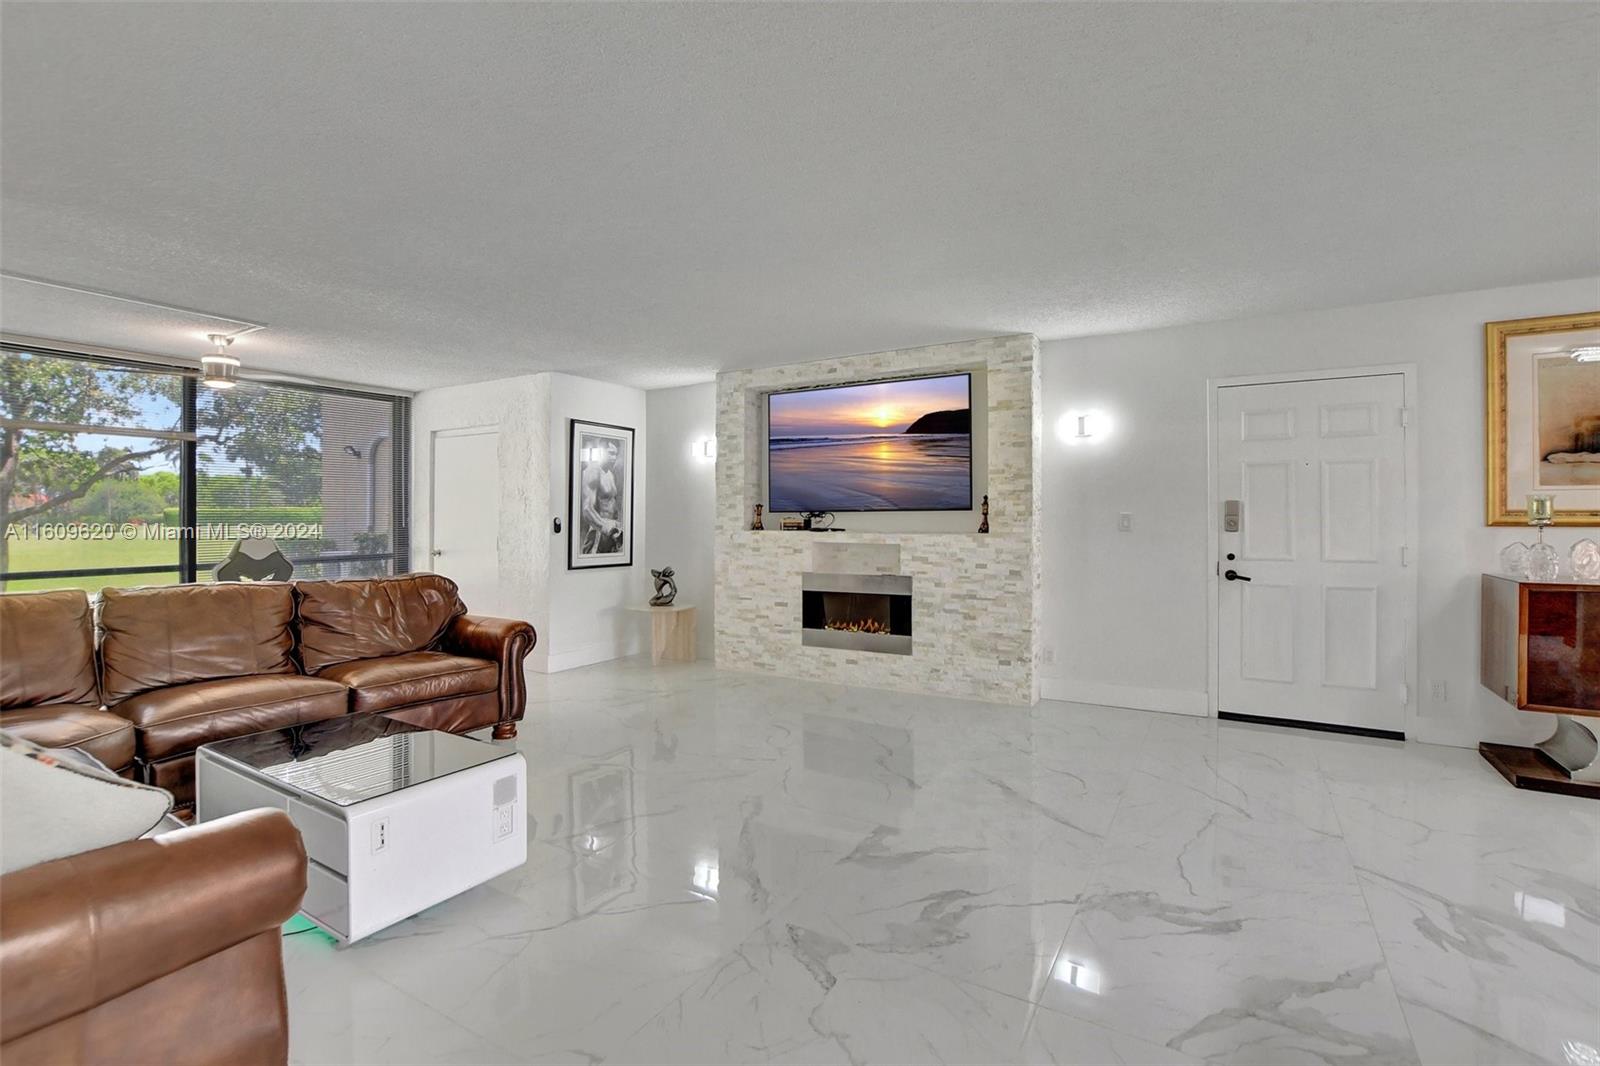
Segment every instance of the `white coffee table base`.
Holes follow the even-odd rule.
[[[197,821],[206,821],[253,808],[272,807],[285,811],[301,831],[308,855],[308,888],[301,912],[341,941],[352,943],[526,862],[526,761],[519,753],[344,807],[292,788],[202,747],[197,754]]]

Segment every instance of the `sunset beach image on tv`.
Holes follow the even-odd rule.
[[[768,467],[769,509],[773,512],[827,512],[968,510],[972,508],[970,374],[959,374],[770,394],[768,408]]]

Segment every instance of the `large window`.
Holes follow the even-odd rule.
[[[6,346],[0,358],[0,590],[210,582],[245,540],[248,551],[260,555],[262,538],[272,540],[297,577],[342,577],[402,572],[408,569],[407,511],[409,404],[401,397],[291,384],[246,381],[227,391],[204,389],[182,371]]]

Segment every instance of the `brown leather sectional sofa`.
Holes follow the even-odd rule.
[[[116,771],[171,790],[181,806],[192,802],[194,752],[202,743],[354,713],[382,713],[430,728],[459,732],[492,726],[497,739],[513,738],[526,705],[522,666],[537,637],[527,622],[468,615],[453,581],[435,574],[413,574],[396,577],[334,581],[227,583],[102,591],[91,615],[88,596],[76,590],[0,595],[0,726],[45,747],[82,747]]]

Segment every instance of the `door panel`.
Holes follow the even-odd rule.
[[[1378,676],[1378,590],[1374,587],[1349,587],[1331,586],[1324,589],[1322,629],[1323,639],[1323,684],[1349,688],[1376,689]]]
[[[1328,562],[1377,562],[1379,548],[1378,465],[1375,459],[1323,461],[1321,482],[1323,491],[1322,536],[1322,558]]]
[[[1242,513],[1247,557],[1257,559],[1291,560],[1294,556],[1295,471],[1289,462],[1247,462],[1242,465]]]
[[[1294,645],[1295,621],[1295,590],[1292,586],[1252,582],[1242,590],[1241,614],[1243,634],[1239,670],[1242,677],[1254,680],[1292,683],[1295,679]]]
[[[1292,408],[1245,410],[1241,418],[1241,439],[1248,441],[1292,439],[1295,435],[1294,412]]]
[[[1240,529],[1219,533],[1218,710],[1226,712],[1398,733],[1404,730],[1412,593],[1403,562],[1406,506],[1403,375],[1392,374],[1219,388],[1215,471],[1220,500],[1239,500]]]
[[[431,569],[456,581],[463,601],[472,613],[494,615],[507,609],[502,602],[498,541],[499,519],[499,434],[492,430],[436,431],[432,443]]]
[[[1375,436],[1378,432],[1378,405],[1369,403],[1325,405],[1321,407],[1321,436],[1325,438]]]

